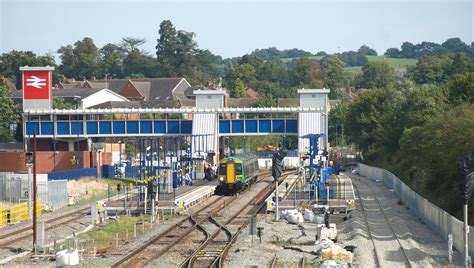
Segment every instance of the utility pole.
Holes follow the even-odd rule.
[[[278,221],[279,219],[279,193],[278,189],[279,187],[278,183],[278,179],[274,182],[276,182],[275,201],[275,220]]]
[[[37,143],[36,136],[36,132],[35,130],[33,140],[34,138],[33,155],[33,206],[33,250],[36,251],[36,247],[37,243],[36,239],[37,231],[37,208],[36,210],[37,204],[37,161],[36,163],[37,154],[36,147]]]

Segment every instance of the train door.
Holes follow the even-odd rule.
[[[235,163],[233,162],[228,162],[227,165],[227,173],[226,171],[227,179],[227,183],[235,183]]]

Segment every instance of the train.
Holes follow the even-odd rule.
[[[247,154],[242,154],[228,157],[221,159],[219,163],[218,174],[219,183],[214,193],[218,195],[238,193],[243,189],[251,184],[256,182],[258,174],[258,159],[257,155],[249,153],[245,153]]]

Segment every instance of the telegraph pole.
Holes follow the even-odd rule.
[[[37,230],[37,208],[36,210],[37,204],[37,164],[36,160],[37,156],[36,146],[37,142],[36,137],[36,132],[35,130],[33,140],[34,138],[33,155],[33,206],[33,250],[36,251],[36,247],[37,243],[36,238],[37,238],[36,234]]]

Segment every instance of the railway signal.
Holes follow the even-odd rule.
[[[279,204],[278,181],[282,172],[282,162],[284,157],[286,156],[287,152],[285,148],[280,148],[280,150],[273,155],[272,160],[272,175],[274,179],[276,184],[275,193],[275,220],[279,220],[279,210],[278,202]]]
[[[468,242],[468,234],[469,230],[468,221],[468,202],[471,197],[474,186],[474,149],[465,157],[458,163],[459,182],[459,186],[460,196],[463,202],[464,208],[464,263],[465,267],[469,267]]]

